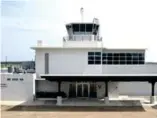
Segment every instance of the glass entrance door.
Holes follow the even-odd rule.
[[[83,84],[83,97],[89,97],[89,85],[87,84]]]
[[[77,97],[89,97],[89,83],[77,83],[76,94],[77,92]]]
[[[83,89],[82,84],[77,84],[77,97],[83,97],[82,92]]]

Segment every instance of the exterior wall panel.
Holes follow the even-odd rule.
[[[120,82],[119,85],[119,94],[122,95],[139,96],[150,96],[151,94],[151,84],[147,82]],[[155,91],[155,95],[157,95],[157,84],[156,82]]]
[[[157,66],[153,65],[103,65],[102,70],[103,70],[103,74],[157,74]]]
[[[8,101],[26,101],[30,99],[33,99],[33,74],[1,74],[1,100]],[[19,80],[15,81],[14,81],[11,79],[16,78]],[[20,78],[23,78],[23,81],[20,80]],[[11,80],[7,80],[9,77]],[[5,85],[7,86],[4,86]]]

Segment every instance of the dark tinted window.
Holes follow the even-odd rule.
[[[92,55],[93,57],[94,53],[95,52],[88,52],[88,55]]]
[[[95,64],[101,64],[101,61],[95,61]]]
[[[106,55],[112,57],[112,53],[108,53],[108,55]]]
[[[91,60],[95,60],[92,62],[96,64],[101,64],[101,60],[103,64],[110,64],[108,65],[112,64],[116,64],[114,65],[118,64],[122,65],[127,64],[127,65],[138,64],[142,64],[146,63],[144,62],[145,58],[144,60],[144,54],[142,53],[103,53],[102,56],[102,60],[101,57],[101,52],[90,52],[88,53],[89,57],[89,58],[87,59]],[[94,57],[90,57],[91,55]]]
[[[118,60],[114,60],[113,63],[113,64],[117,65],[115,64],[119,64],[119,61]]]
[[[81,32],[85,32],[85,24],[80,24],[80,30]]]
[[[96,57],[97,56],[101,56],[101,52],[95,52]]]
[[[72,28],[73,26],[73,31],[75,32],[79,32],[79,24],[73,24]]]
[[[88,64],[101,64],[101,52],[88,52]]]
[[[106,53],[103,53],[102,56],[105,57],[107,56]]]
[[[106,63],[108,64],[112,64],[112,61],[110,60]]]
[[[91,60],[89,61],[93,60],[94,62],[94,56],[88,56],[88,60]]]
[[[112,56],[108,56],[107,59],[108,61],[112,61],[113,59],[113,57]]]
[[[86,24],[86,32],[92,32],[92,26],[94,25],[90,24]]]
[[[125,56],[125,53],[120,53],[120,56],[123,57]]]
[[[142,53],[103,53],[102,56],[102,60],[106,62],[103,62],[103,64],[118,64],[122,65],[126,64],[130,65],[131,64],[144,64],[144,54]]]
[[[88,61],[88,64],[94,64],[94,61]]]
[[[119,59],[121,60],[125,60],[125,56],[120,56]]]
[[[95,59],[97,60],[101,60],[101,57],[97,57],[96,55]]]

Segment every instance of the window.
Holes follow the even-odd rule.
[[[10,81],[11,79],[12,78],[7,78],[7,81]]]
[[[112,64],[117,65],[117,64],[121,65],[125,65],[125,64],[129,65],[136,64],[144,64],[144,53],[103,53],[102,56],[102,63],[105,64],[110,64],[108,65]]]
[[[23,78],[20,78],[20,81],[23,81]]]
[[[80,24],[80,32],[85,32],[85,24]]]
[[[12,81],[18,81],[18,78],[12,78]]]
[[[88,52],[88,63],[89,65],[94,64],[101,64],[101,52]]]
[[[48,74],[49,72],[49,53],[45,53],[45,74]]]
[[[73,28],[74,33],[75,32],[79,32],[79,24],[73,24],[72,26]]]
[[[86,32],[92,32],[92,30],[93,24],[86,24]]]

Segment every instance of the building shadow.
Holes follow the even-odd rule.
[[[59,106],[48,104],[50,105],[34,105],[30,106],[22,105],[22,104],[11,107],[6,106],[2,106],[3,109],[5,109],[5,111],[17,111],[22,112],[27,111],[34,112],[32,111],[37,112],[145,112],[145,110],[141,104],[140,105],[140,101],[127,101],[129,100],[123,101],[125,100],[121,101],[114,101],[112,100],[111,102],[111,106]],[[115,105],[114,107],[115,102],[118,102],[115,104],[119,104],[117,103],[120,102],[121,106],[117,106]],[[134,104],[138,104],[138,106],[134,106]],[[127,104],[129,105],[126,105]]]

